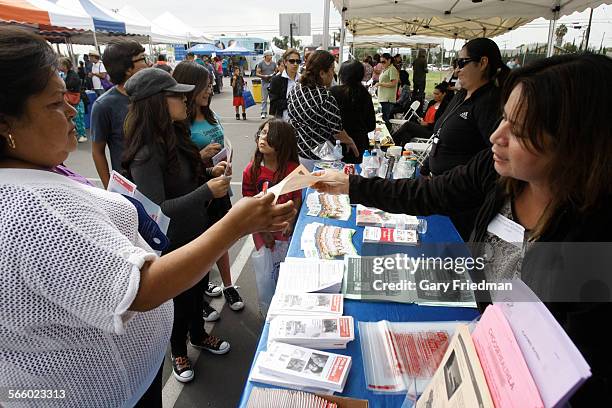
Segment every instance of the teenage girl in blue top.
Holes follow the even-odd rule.
[[[190,128],[192,140],[199,150],[202,159],[206,165],[211,164],[211,160],[224,146],[224,132],[218,116],[210,109],[210,101],[213,93],[212,82],[208,70],[197,64],[185,61],[178,64],[173,73],[174,78],[181,83],[195,85],[194,91],[187,94],[187,104],[188,118],[184,124]],[[231,279],[229,255],[227,251],[217,262],[224,288],[222,289],[218,286],[209,282],[205,291],[208,296],[219,296],[223,293],[230,308],[235,311],[241,310],[244,306],[243,300],[232,283]],[[222,218],[231,207],[229,196],[214,200],[208,209],[209,215],[213,223]],[[205,301],[204,308],[205,321],[216,321],[220,314]]]

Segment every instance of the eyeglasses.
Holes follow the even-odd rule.
[[[481,59],[471,58],[458,58],[456,62],[457,62],[457,67],[461,69],[465,67],[468,63],[473,62],[479,62],[480,60]]]
[[[292,64],[300,64],[302,62],[301,59],[287,59],[286,62]]]
[[[146,56],[144,56],[135,60],[132,60],[133,65],[134,64],[138,62],[145,61],[143,62],[149,63],[149,58]]]

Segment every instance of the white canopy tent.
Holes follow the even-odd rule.
[[[377,36],[357,36],[352,38],[348,37],[346,42],[351,43],[356,48],[374,47],[387,48],[398,48],[402,47],[409,48],[434,48],[443,45],[443,40],[439,38],[420,36],[388,35],[381,35]]]
[[[188,25],[169,12],[166,12],[156,18],[151,22],[153,29],[157,31],[158,34],[163,35],[168,35],[174,37],[180,37],[184,39],[180,42],[197,43],[209,43],[214,44],[213,40],[207,37],[201,32]]]
[[[552,49],[552,39],[554,31],[554,23],[560,16],[598,6],[608,2],[601,0],[484,0],[479,1],[455,0],[331,0],[336,8],[342,15],[343,27],[349,30],[354,36],[394,34],[411,35],[425,35],[449,38],[471,39],[477,37],[493,37],[517,28],[540,16],[551,20],[549,32],[549,55]]]
[[[188,42],[184,36],[172,34],[164,28],[150,21],[137,10],[128,4],[119,9],[117,15],[125,19],[130,19],[134,21],[138,21],[142,24],[148,24],[151,28],[151,42],[155,44],[180,44]]]

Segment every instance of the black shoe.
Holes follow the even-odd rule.
[[[240,116],[237,112],[236,115],[236,120],[240,120]]]
[[[203,317],[206,322],[210,322],[218,320],[220,316],[219,312],[211,306],[208,302],[204,301],[203,308]]]
[[[181,382],[186,383],[192,381],[194,377],[194,372],[189,359],[187,356],[171,356],[172,365],[173,369],[173,374],[176,379]]]
[[[223,293],[228,304],[231,309],[235,311],[238,311],[244,308],[244,303],[241,297],[234,286],[223,289]]]
[[[246,113],[243,112],[242,115],[243,120],[247,120]]]
[[[216,336],[208,335],[200,341],[194,341],[190,339],[190,345],[195,348],[206,350],[214,354],[219,354],[217,355],[226,354],[230,349],[230,344],[226,341],[222,340]]]

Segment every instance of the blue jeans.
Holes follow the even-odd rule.
[[[262,116],[263,114],[267,115],[268,109],[268,90],[269,82],[262,81],[261,90],[261,112]]]
[[[393,104],[389,102],[381,102],[382,113],[383,119],[390,132],[391,130],[391,123],[388,121],[391,117],[391,109]]]

